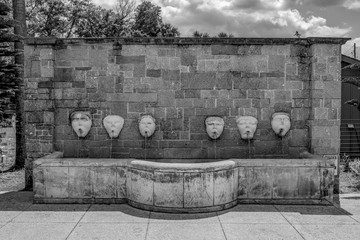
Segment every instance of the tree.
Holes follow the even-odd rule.
[[[197,30],[193,32],[193,37],[202,38],[207,38],[211,36],[207,33],[202,33]]]
[[[87,10],[83,12],[83,16],[78,21],[76,27],[75,34],[80,37],[118,37],[126,35],[125,28],[132,28],[126,25],[126,20],[121,18],[120,16],[111,10],[107,10],[95,5],[90,5]]]
[[[139,5],[138,5],[135,11],[135,22],[133,28],[136,31],[141,32],[145,34],[150,37],[175,37],[181,35],[175,26],[174,28],[171,24],[163,23],[161,15],[161,8],[153,4],[149,1],[144,1]]]
[[[26,0],[26,17],[28,24],[28,35],[36,37],[72,37],[78,22],[81,18],[85,17],[84,12],[90,7],[95,5],[89,0]]]
[[[222,38],[232,38],[235,36],[232,34],[228,34],[224,32],[220,32],[217,36],[217,37]]]
[[[11,32],[11,28],[14,26],[15,22],[9,18],[10,7],[4,3],[0,3],[0,122],[8,122],[11,118],[15,111],[15,105],[13,104],[15,96],[16,91],[18,90],[18,86],[16,84],[16,76],[20,69],[18,65],[14,64],[14,59],[18,52],[13,50],[12,42],[13,42],[19,38]]]

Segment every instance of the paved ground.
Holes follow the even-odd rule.
[[[120,239],[131,240],[135,239],[160,240],[174,239],[179,240],[195,240],[209,239],[220,240],[225,239],[229,240],[238,239],[313,239],[360,239],[360,194],[348,194],[340,196],[340,206],[266,205],[240,205],[229,210],[206,214],[169,214],[157,213],[139,210],[126,205],[46,205],[32,204],[32,192],[9,192],[0,194],[0,240],[14,239],[18,240],[23,239],[72,239]]]

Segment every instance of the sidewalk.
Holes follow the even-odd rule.
[[[118,205],[48,205],[32,204],[32,192],[9,192],[0,194],[0,240],[17,239],[47,239],[90,239],[159,240],[176,239],[193,240],[212,239],[216,240],[255,239],[350,239],[360,239],[360,194],[348,194],[340,196],[340,207],[328,206],[280,205],[239,205],[231,209],[214,213],[200,214],[168,214],[151,212],[135,209],[125,204]]]

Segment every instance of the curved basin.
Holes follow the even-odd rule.
[[[230,160],[214,162],[198,163],[169,163],[134,160],[129,164],[129,171],[131,180],[130,185],[129,204],[135,207],[156,211],[197,212],[214,211],[228,208],[237,204],[237,178],[235,175],[235,162]]]

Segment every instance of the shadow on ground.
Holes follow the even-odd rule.
[[[135,209],[125,204],[46,204],[33,204],[33,193],[28,191],[18,191],[16,192],[7,192],[0,194],[0,211],[31,211],[35,212],[37,211],[54,212],[52,211],[67,212],[81,211],[92,212],[121,212],[128,215],[147,218],[146,211]],[[350,215],[352,214],[338,206],[306,205],[275,205],[253,204],[242,204],[227,210],[210,213],[193,214],[176,214],[154,213],[151,216],[156,219],[182,220],[206,218],[233,212],[266,213],[295,213],[303,215]],[[345,197],[347,200],[348,198],[355,199],[360,199],[359,195],[354,197]]]

